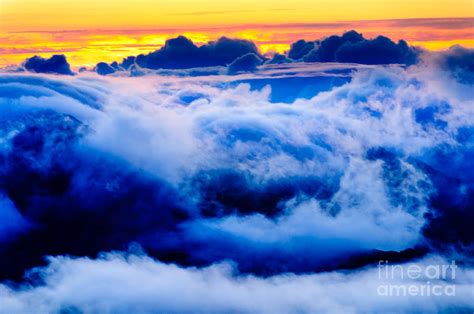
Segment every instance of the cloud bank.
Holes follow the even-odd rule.
[[[223,66],[228,66],[227,72],[231,74],[244,71],[253,71],[255,67],[262,64],[265,59],[259,52],[255,44],[249,40],[233,39],[223,37],[198,47],[189,39],[183,36],[178,37],[167,40],[164,46],[158,50],[147,55],[131,56],[123,59],[121,63],[115,62],[109,64],[102,62],[97,64],[95,71],[102,76],[137,68],[157,70],[161,69],[184,69]],[[368,64],[401,64],[410,65],[417,62],[421,50],[409,46],[403,39],[396,44],[388,38],[380,35],[374,39],[365,39],[361,34],[354,31],[349,31],[340,36],[334,35],[321,40],[311,41],[300,40],[292,44],[286,57],[279,57],[268,60],[270,64],[286,63],[295,61],[314,62],[334,62]]]
[[[45,59],[39,56],[35,56],[30,58],[26,60],[24,64],[24,68],[29,71],[39,73],[48,73],[68,75],[72,75],[73,73],[70,68],[70,66],[66,59],[65,55],[53,55],[50,59]]]
[[[413,297],[381,296],[377,294],[378,287],[387,284],[418,284],[429,278],[423,278],[419,280],[399,279],[394,282],[380,279],[377,268],[367,268],[353,273],[341,272],[332,272],[320,274],[308,274],[299,276],[288,274],[270,277],[265,279],[253,276],[234,277],[232,265],[226,264],[219,264],[200,269],[192,268],[182,268],[161,263],[140,255],[108,254],[98,259],[58,257],[50,258],[48,267],[35,270],[30,276],[38,276],[45,284],[40,286],[26,286],[16,290],[0,284],[1,313],[24,313],[31,312],[50,313],[71,312],[100,313],[159,312],[186,313],[190,312],[209,313],[237,312],[242,313],[312,313],[316,312],[335,313],[376,313],[382,311],[388,311],[393,313],[414,312],[437,312],[468,311],[474,307],[472,287],[474,280],[474,270],[459,269],[457,273],[458,279],[450,281],[438,280],[430,284],[445,287],[456,283],[456,297],[446,296],[423,296]],[[418,262],[424,267],[448,262],[438,258],[428,258]]]
[[[288,54],[289,57],[296,60],[303,60],[306,62],[337,62],[367,64],[405,64],[409,65],[417,62],[417,57],[420,51],[408,45],[405,41],[401,40],[396,44],[388,38],[383,36],[379,36],[373,39],[365,39],[361,34],[354,31],[349,31],[340,36],[334,35],[320,41],[308,42],[304,40],[300,40],[292,44],[291,48]]]
[[[119,75],[142,76],[154,70],[164,71],[171,70],[177,71],[188,69],[200,69],[209,68],[203,73],[201,69],[196,71],[191,75],[208,75],[211,70],[215,74],[234,74],[238,72],[251,72],[265,61],[269,64],[278,64],[296,62],[329,62],[369,64],[398,64],[411,65],[419,62],[421,49],[409,46],[403,39],[396,43],[384,36],[379,36],[373,39],[367,39],[361,34],[353,30],[339,36],[335,35],[319,40],[311,41],[299,40],[294,42],[286,55],[275,55],[270,61],[261,55],[253,41],[223,37],[200,46],[195,45],[192,41],[184,36],[180,36],[167,40],[163,47],[153,52],[124,58],[121,62],[115,61],[111,63],[99,62],[92,70],[101,75]],[[38,73],[48,73],[70,75],[74,74],[64,55],[55,55],[48,59],[37,56],[27,59],[20,69]],[[78,72],[83,72],[83,68]]]
[[[0,219],[0,261],[0,278],[23,284],[3,283],[1,297],[9,312],[20,312],[35,308],[54,311],[99,311],[142,310],[185,311],[202,305],[205,311],[327,311],[378,312],[384,305],[400,312],[406,310],[434,311],[472,308],[468,294],[472,285],[471,266],[474,238],[471,227],[474,184],[472,166],[474,117],[468,51],[455,49],[411,67],[316,63],[265,64],[240,75],[157,75],[155,71],[139,77],[102,77],[85,72],[72,77],[31,74],[4,74],[0,76]],[[454,298],[431,299],[427,302],[388,300],[362,296],[360,287],[374,277],[373,264],[382,259],[404,262],[432,256],[443,259],[455,258],[464,264],[464,281],[458,283],[462,292]],[[102,257],[101,252],[126,251],[131,244],[138,244],[144,252],[125,257],[119,253]],[[69,291],[85,291],[84,286],[97,287],[98,291],[78,295]],[[148,296],[169,288],[156,303]],[[46,266],[26,277],[24,272],[41,265]],[[359,291],[352,304],[346,299],[353,291]],[[214,298],[202,298],[198,292],[214,293]],[[338,289],[348,289],[344,297],[336,296]],[[185,303],[175,302],[183,289]],[[62,256],[45,262],[44,256]],[[280,303],[266,302],[271,295]],[[306,291],[291,298],[293,291]]]
[[[237,58],[249,53],[253,53],[259,55],[257,48],[253,42],[247,40],[235,39],[230,39],[223,36],[216,41],[212,41],[199,47],[195,45],[192,41],[183,36],[179,37],[167,40],[164,46],[160,49],[147,55],[140,55],[136,57],[136,64],[144,68],[155,69],[161,68],[166,69],[177,69],[198,67],[223,66],[229,64]]]

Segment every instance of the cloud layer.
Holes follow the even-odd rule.
[[[183,69],[222,66],[228,66],[228,73],[232,74],[237,72],[252,71],[259,65],[263,64],[263,57],[259,53],[255,44],[250,41],[223,37],[198,47],[190,39],[180,36],[175,38],[167,40],[164,46],[160,49],[147,55],[131,56],[124,59],[121,64],[114,62],[110,65],[104,62],[98,63],[95,69],[98,74],[105,75],[136,68],[151,69]],[[385,36],[379,36],[374,39],[366,39],[360,34],[355,31],[348,31],[341,36],[333,35],[321,40],[311,41],[300,40],[292,44],[286,59],[281,57],[269,61],[269,63],[286,63],[294,61],[317,62],[335,62],[369,64],[403,64],[410,65],[417,62],[420,50],[409,46],[404,40],[395,43]]]
[[[105,62],[100,62],[92,69],[100,75],[110,75],[116,73],[120,75],[129,74],[133,76],[142,76],[150,70],[177,70],[197,68],[228,67],[226,70],[213,70],[218,74],[224,73],[251,72],[265,61],[271,64],[276,64],[296,62],[333,62],[367,64],[401,64],[410,65],[418,62],[421,50],[410,46],[403,39],[396,43],[384,36],[379,36],[373,39],[366,39],[359,33],[352,30],[340,36],[334,35],[320,40],[312,41],[299,40],[292,44],[286,57],[277,55],[269,61],[261,55],[253,41],[223,37],[199,46],[183,35],[167,40],[162,48],[153,52],[124,58],[120,63],[116,61],[109,64]],[[48,59],[36,56],[26,60],[21,68],[30,72],[72,75],[73,73],[64,55],[55,55]],[[199,70],[192,75],[204,75]]]
[[[456,257],[465,263],[466,292],[472,284],[469,262],[474,254],[474,236],[471,229],[474,182],[472,167],[474,115],[469,51],[456,48],[442,55],[430,56],[413,67],[334,64],[283,63],[252,67],[253,73],[230,75],[187,75],[158,76],[155,71],[140,77],[102,77],[86,72],[72,77],[24,74],[5,74],[0,77],[0,219],[0,260],[0,279],[22,281],[24,272],[45,263],[44,256],[82,256],[52,258],[47,266],[25,280],[34,287],[3,285],[1,295],[11,312],[37,308],[52,310],[114,311],[115,304],[124,309],[157,309],[183,311],[200,305],[216,311],[331,311],[365,309],[376,313],[386,302],[357,294],[354,306],[335,294],[340,286],[349,292],[357,291],[375,271],[369,267],[379,259],[405,261],[426,256]],[[436,299],[421,303],[388,301],[393,310],[431,310],[473,307],[464,291],[454,299]],[[121,254],[96,258],[102,252],[127,250],[134,242],[157,261],[141,255],[124,258]],[[95,282],[111,283],[90,294],[70,294]],[[167,286],[171,291],[161,304],[146,296]],[[290,298],[283,295],[308,285],[307,293]],[[174,301],[184,287],[190,287],[181,306]],[[265,293],[282,302],[265,308]],[[210,291],[216,295],[207,302],[198,292]],[[137,289],[120,290],[126,281]],[[256,294],[256,303],[241,303]],[[102,304],[90,302],[99,294]],[[333,284],[329,290],[322,289],[322,284]],[[230,272],[221,263],[234,265]],[[310,297],[312,291],[321,297]]]
[[[238,312],[243,313],[312,313],[316,312],[333,313],[373,313],[388,311],[393,313],[414,312],[439,312],[468,311],[474,307],[472,287],[474,280],[474,270],[458,269],[455,280],[432,280],[430,285],[439,285],[443,290],[447,286],[456,284],[456,297],[448,296],[382,296],[377,294],[379,287],[388,284],[417,285],[430,279],[411,280],[406,278],[391,280],[380,279],[379,271],[374,267],[351,273],[339,272],[299,275],[288,274],[264,278],[249,276],[234,277],[232,265],[220,264],[201,269],[180,267],[161,263],[140,255],[108,254],[98,259],[58,257],[49,259],[49,267],[35,270],[30,276],[42,278],[44,285],[33,287],[23,287],[15,291],[5,285],[0,285],[1,313],[26,313],[30,312],[51,313],[72,312],[99,313],[160,312],[185,313],[191,312],[208,313]],[[445,265],[449,261],[432,257],[417,262],[423,268],[433,265]]]

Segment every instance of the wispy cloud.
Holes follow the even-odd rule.
[[[263,10],[255,10],[247,9],[245,10],[230,10],[208,11],[195,11],[189,12],[175,13],[167,14],[167,16],[189,16],[208,15],[219,15],[224,14],[245,13],[251,13],[260,12]],[[297,10],[297,8],[270,8],[263,11],[266,11],[264,12],[281,11],[290,11]]]

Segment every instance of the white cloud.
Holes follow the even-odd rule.
[[[271,86],[272,78],[294,76],[303,77],[328,76],[331,70],[341,70],[341,65],[286,65],[262,68],[260,72],[232,78],[225,76],[179,77],[148,76],[131,78],[119,77],[98,78],[88,73],[68,78],[39,75],[5,75],[0,78],[0,124],[0,148],[9,154],[11,138],[28,123],[27,113],[37,110],[49,110],[73,116],[87,126],[88,131],[78,144],[82,154],[103,155],[126,162],[120,165],[144,173],[172,185],[189,205],[190,219],[180,227],[184,234],[182,240],[191,242],[189,254],[201,255],[216,251],[225,258],[233,258],[232,254],[254,254],[255,261],[264,258],[270,252],[283,264],[291,266],[293,256],[300,257],[307,253],[315,261],[337,261],[354,252],[379,250],[404,250],[424,241],[421,230],[426,223],[424,214],[432,209],[429,198],[434,189],[429,177],[414,160],[455,178],[470,175],[458,173],[446,164],[443,170],[430,154],[436,147],[454,145],[460,153],[465,147],[456,138],[459,127],[474,125],[474,100],[466,95],[466,86],[442,76],[438,77],[425,68],[373,67],[348,66],[357,70],[351,82],[309,98],[297,98],[292,104],[271,102],[271,88],[252,89],[252,80],[265,79]],[[473,271],[467,268],[462,274],[456,298],[384,298],[374,295],[377,286],[376,269],[303,275],[289,274],[270,277],[234,276],[228,265],[214,265],[205,269],[183,268],[165,264],[140,256],[109,255],[101,259],[53,257],[49,266],[40,271],[47,284],[15,290],[4,284],[0,290],[0,312],[49,312],[72,306],[87,312],[175,311],[232,312],[364,312],[449,311],[452,307],[472,309]],[[300,192],[282,201],[280,217],[268,218],[252,209],[244,216],[232,213],[212,219],[204,218],[195,211],[201,195],[193,180],[197,175],[223,169],[235,172],[249,180],[249,188],[255,195],[272,182],[296,184],[298,178],[315,178],[332,192],[328,199]],[[416,121],[416,109],[441,106],[448,103],[449,110],[438,110],[424,122]],[[0,217],[9,217],[17,211],[8,196],[1,194]],[[393,155],[386,158],[367,158],[368,151],[382,147]],[[0,222],[0,236],[10,236],[11,225]],[[465,165],[464,155],[455,155],[452,159]],[[247,80],[246,84],[231,86],[237,80]],[[211,188],[217,189],[230,182],[220,182]],[[154,234],[143,234],[144,238],[153,238]],[[211,253],[207,261],[215,262]],[[193,248],[194,241],[203,242]],[[442,87],[447,79],[449,88]]]
[[[250,276],[236,276],[232,274],[232,267],[226,264],[220,264],[201,269],[187,268],[164,264],[143,256],[125,256],[118,254],[108,254],[99,259],[58,257],[51,258],[48,268],[36,270],[46,284],[32,287],[27,286],[14,290],[5,286],[0,286],[0,313],[53,313],[68,309],[73,309],[88,313],[127,313],[172,312],[233,313],[307,313],[322,312],[329,313],[428,312],[445,312],[470,309],[474,307],[473,295],[474,273],[472,269],[457,268],[455,281],[449,278],[431,279],[430,286],[440,285],[444,291],[446,285],[455,285],[455,296],[446,295],[436,296],[380,296],[379,286],[392,285],[419,286],[428,284],[429,276],[418,279],[384,278],[375,265],[362,270],[349,272],[334,272],[306,275],[285,274],[266,278]],[[447,265],[452,262],[436,257],[419,260],[415,265],[423,269],[431,265]],[[407,267],[413,264],[401,265]]]

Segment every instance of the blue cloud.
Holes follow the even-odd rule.
[[[469,101],[459,97],[458,89],[434,88],[443,77],[423,75],[421,67],[413,72],[412,68],[330,64],[265,64],[254,69],[262,61],[258,55],[246,54],[228,68],[256,70],[243,76],[211,75],[196,77],[113,78],[79,75],[71,79],[38,75],[4,75],[0,77],[0,202],[4,209],[0,215],[17,222],[24,218],[28,226],[20,224],[22,233],[8,225],[0,225],[8,242],[0,243],[0,278],[20,279],[24,271],[42,263],[44,255],[69,255],[94,256],[103,251],[124,250],[132,243],[138,243],[152,256],[167,262],[197,267],[231,259],[240,271],[267,276],[288,271],[299,273],[361,266],[381,258],[410,259],[429,253],[443,254],[444,250],[453,249],[470,256],[474,239],[469,224],[474,175],[470,169],[473,135]],[[177,49],[190,43],[182,39],[169,44],[167,49]],[[465,92],[469,88],[450,77],[449,82]],[[126,65],[110,64],[110,69],[120,69]],[[129,66],[146,72],[134,63]],[[356,41],[357,34],[346,35]]]
[[[340,62],[347,62],[363,64],[395,64],[393,63],[410,65],[417,62],[417,51],[409,46],[405,41],[401,40],[396,44],[388,38],[383,36],[379,36],[374,39],[355,42],[346,42],[339,47],[335,54],[335,61]]]
[[[50,59],[45,59],[39,56],[35,56],[30,58],[25,61],[24,65],[25,69],[32,72],[41,73],[49,73],[67,75],[74,75],[70,68],[70,66],[66,59],[65,55],[53,55]]]
[[[129,68],[132,63],[132,61],[143,68],[154,69],[183,69],[199,67],[224,66],[229,64],[239,57],[249,53],[259,54],[255,44],[251,41],[239,39],[230,39],[223,36],[216,41],[212,41],[199,47],[195,45],[192,41],[183,36],[179,37],[167,40],[164,46],[160,49],[147,55],[140,55],[135,58],[131,57],[126,58],[121,64],[123,68]]]
[[[215,41],[211,41],[201,46],[197,46],[189,39],[184,36],[177,37],[167,40],[164,46],[158,50],[145,55],[131,56],[123,59],[121,63],[115,62],[109,64],[101,62],[95,67],[95,71],[102,75],[112,74],[118,71],[130,71],[131,76],[144,75],[143,69],[159,70],[164,69],[174,70],[223,66],[229,67],[231,63],[237,62],[237,59],[252,53],[256,58],[246,56],[244,60],[249,63],[246,67],[250,70],[255,66],[259,65],[263,62],[258,62],[258,58],[267,61],[259,52],[255,44],[249,40],[233,39],[222,37]],[[332,62],[370,64],[391,64],[395,63],[410,65],[418,62],[420,50],[410,46],[403,39],[396,43],[383,36],[379,36],[374,39],[366,39],[359,33],[353,30],[340,36],[334,35],[321,40],[312,41],[300,40],[292,44],[287,56],[278,54],[268,61],[269,64],[287,63],[295,61],[314,62]],[[233,65],[227,72],[232,73],[236,72]]]
[[[235,59],[232,63],[231,62],[228,66],[228,73],[231,74],[236,74],[240,72],[248,72],[255,71],[259,65],[263,64],[263,59],[261,58],[257,55],[253,53],[249,53]]]
[[[447,51],[439,54],[437,60],[438,63],[441,68],[449,72],[454,78],[462,83],[469,84],[474,84],[474,49],[465,48],[461,46],[453,46]]]
[[[281,64],[294,62],[293,60],[284,55],[285,54],[276,53],[271,59],[266,62],[268,64]]]
[[[294,60],[298,60],[303,58],[305,56],[312,50],[316,47],[314,42],[308,42],[302,39],[301,39],[291,45],[290,49],[288,53],[288,57]]]
[[[112,66],[104,62],[97,63],[95,71],[100,75],[106,75],[115,73],[117,71]]]
[[[306,62],[337,62],[367,64],[388,64],[392,63],[405,64],[413,64],[417,62],[419,51],[412,47],[402,40],[397,43],[395,43],[388,38],[383,36],[379,36],[374,39],[366,39],[360,34],[355,31],[349,31],[340,36],[334,35],[320,41],[308,42],[301,40],[294,43],[291,48],[288,57],[298,60],[300,59]]]

